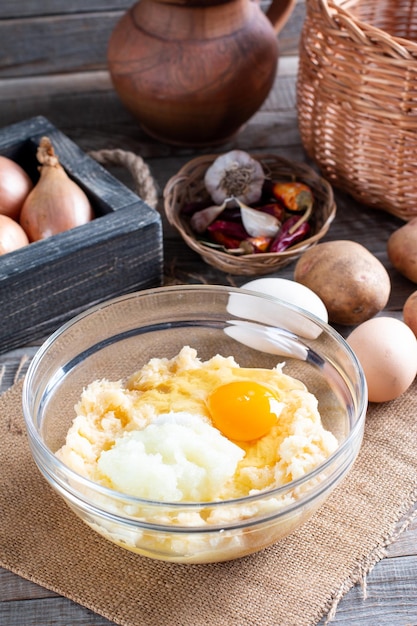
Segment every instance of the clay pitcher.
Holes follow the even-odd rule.
[[[140,0],[125,13],[111,34],[108,49],[108,66],[115,90],[125,107],[137,118],[145,132],[163,142],[187,146],[200,146],[223,143],[235,135],[246,121],[258,110],[268,95],[275,80],[279,55],[277,35],[291,13],[296,0],[273,0],[266,15],[254,0]]]

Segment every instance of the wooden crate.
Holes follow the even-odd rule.
[[[13,159],[23,167],[35,182],[38,176],[36,150],[41,137],[46,134],[51,140],[61,163],[69,175],[88,194],[97,218],[87,224],[34,243],[0,257],[0,352],[17,347],[48,334],[71,317],[92,305],[115,296],[141,289],[161,285],[163,272],[162,227],[160,215],[91,158],[44,117],[40,116],[0,129],[0,154]]]

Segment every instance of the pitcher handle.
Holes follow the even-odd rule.
[[[288,20],[293,10],[297,0],[272,0],[270,5],[266,12],[266,16],[268,17],[271,22],[276,33],[279,33],[284,26]]]

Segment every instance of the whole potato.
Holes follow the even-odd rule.
[[[388,273],[380,261],[362,245],[350,240],[338,240],[321,243],[303,253],[296,264],[294,272],[294,279],[308,287],[322,299],[327,309],[330,322],[343,325],[357,325],[373,317],[385,307],[388,301],[391,290],[391,283]]]
[[[417,337],[417,290],[409,296],[405,302],[403,309],[403,321],[407,324]]]
[[[387,244],[387,249],[388,257],[394,268],[404,276],[413,282],[417,283],[417,216],[399,228],[390,235]]]

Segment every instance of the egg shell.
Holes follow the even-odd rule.
[[[355,328],[347,338],[347,342],[355,353],[363,369],[368,388],[369,402],[383,402],[395,399],[407,390],[413,382],[417,373],[417,340],[411,329],[403,322],[395,318],[380,316],[366,321]]]

